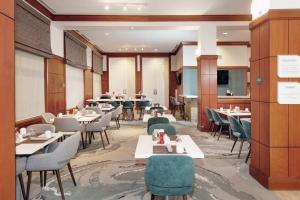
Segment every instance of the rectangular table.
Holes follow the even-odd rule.
[[[168,118],[170,122],[176,122],[176,121],[175,117],[171,114],[164,114],[161,116],[159,117],[164,117]],[[143,122],[146,123],[147,123],[149,119],[153,117],[152,115],[148,114],[144,114],[143,118]]]
[[[85,123],[91,122],[96,120],[97,119],[101,117],[101,114],[88,114],[84,116],[69,115],[65,115],[61,116],[64,118],[65,117],[76,118],[78,122]]]
[[[57,141],[57,140],[63,136],[63,134],[59,133],[53,133],[53,137],[48,140],[47,140],[44,142],[31,143],[17,144],[16,149],[16,155],[20,156],[21,155],[31,155],[42,149],[53,142]]]
[[[135,159],[146,159],[154,155],[178,155],[178,156],[182,155],[189,156],[195,159],[200,159],[204,158],[204,154],[194,141],[192,139],[189,135],[177,135],[182,141],[182,143],[187,153],[183,154],[154,154],[153,151],[153,145],[157,145],[157,141],[153,141],[151,135],[141,135],[139,137],[135,153]],[[171,141],[171,145],[176,145],[176,141]]]
[[[118,102],[131,101],[135,102],[144,101],[151,101],[151,99],[141,99],[134,98],[130,99],[89,99],[85,101],[89,103],[98,102],[111,102],[113,101]]]
[[[233,111],[227,112],[227,109],[225,109],[222,111],[219,109],[215,109],[215,111],[219,113],[227,116],[242,117],[251,117],[251,112],[249,112],[242,110],[238,112]]]

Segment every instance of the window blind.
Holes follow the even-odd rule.
[[[93,72],[98,74],[102,74],[102,58],[101,54],[97,53],[99,52],[93,51],[92,54],[92,62]]]

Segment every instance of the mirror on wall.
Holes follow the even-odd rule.
[[[225,67],[221,68],[218,68],[217,77],[217,88],[218,96],[229,96],[227,97],[234,96],[250,96],[250,75],[249,68],[247,67]]]

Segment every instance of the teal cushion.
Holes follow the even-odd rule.
[[[172,155],[168,156],[160,156],[151,156],[147,161],[145,176],[146,185],[149,191],[153,194],[157,196],[176,196],[189,194],[193,190],[194,178],[194,163],[191,157],[185,156]]]
[[[154,124],[150,126],[148,132],[149,135],[152,135],[154,130],[157,129],[164,129],[164,132],[168,135],[176,135],[176,130],[174,126],[170,124]]]

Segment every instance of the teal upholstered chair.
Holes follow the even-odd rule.
[[[215,130],[214,137],[219,129],[219,134],[218,139],[219,141],[219,139],[224,127],[229,126],[229,124],[228,120],[223,119],[215,110],[211,109],[210,109],[214,122],[214,123],[217,128]]]
[[[157,129],[164,129],[164,132],[168,135],[176,135],[176,131],[175,127],[171,124],[154,124],[150,126],[148,132],[149,135],[152,135],[154,130]]]
[[[111,101],[107,103],[110,104],[114,107],[116,107],[114,108],[118,107],[118,103],[115,101]]]
[[[154,124],[169,124],[169,119],[164,117],[151,117],[153,118],[149,118],[147,126],[147,132],[148,132],[150,127]]]
[[[151,193],[151,199],[154,199],[155,196],[183,196],[183,199],[187,199],[187,195],[193,191],[194,179],[194,163],[191,157],[185,156],[167,155],[169,156],[160,156],[151,156],[147,161],[145,175],[145,180],[147,188]]]
[[[209,131],[210,129],[212,135],[214,128],[214,121],[211,111],[208,107],[205,107],[205,113],[207,117],[210,124]]]
[[[150,105],[150,101],[139,101],[138,104],[139,118],[140,120],[145,112],[146,107],[149,107]]]
[[[242,125],[246,136],[247,138],[248,143],[249,141],[250,146],[248,154],[246,158],[245,163],[247,163],[251,153],[251,122],[243,120],[241,120]]]
[[[150,112],[155,111],[161,114],[162,115],[164,111],[164,108],[159,106],[155,107],[151,107],[150,109]]]
[[[237,141],[240,140],[241,142],[240,148],[239,151],[238,158],[240,158],[240,156],[242,149],[244,141],[246,141],[248,140],[244,130],[241,124],[238,119],[235,118],[231,116],[228,116],[229,124],[230,122],[230,127],[232,131],[232,135],[235,137],[233,146],[232,147],[231,152],[232,152],[235,146]]]
[[[134,117],[133,106],[134,108],[133,103],[132,101],[124,101],[123,104],[123,115],[124,119],[126,117],[128,118],[129,116],[128,115],[129,110],[131,114],[130,119],[132,120]]]

